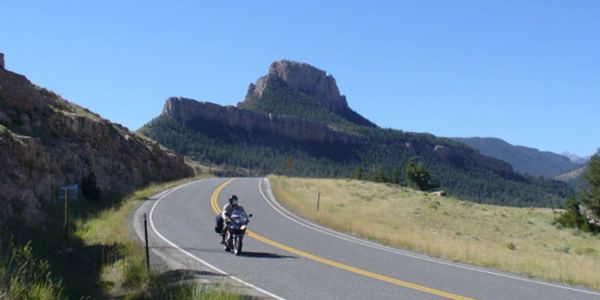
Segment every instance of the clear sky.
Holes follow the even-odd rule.
[[[428,132],[442,136],[490,136],[503,138],[508,142],[556,152],[567,150],[580,155],[590,155],[600,146],[600,1],[503,0],[499,1],[294,1],[163,1],[20,1],[4,1],[0,6],[0,52],[5,53],[7,68],[27,76],[30,80],[133,130],[159,114],[166,98],[176,95],[233,106],[244,98],[248,85],[266,72],[273,60],[288,59],[306,62],[332,73],[352,108],[381,126],[409,131]]]

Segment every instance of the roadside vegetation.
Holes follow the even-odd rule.
[[[564,211],[541,208],[518,208],[478,204],[449,197],[440,197],[432,194],[390,184],[344,179],[310,179],[270,176],[274,193],[279,201],[292,211],[309,220],[353,235],[396,247],[408,249],[446,259],[530,276],[547,280],[600,289],[600,236],[565,227],[553,221]],[[316,210],[317,193],[320,193],[320,210]]]
[[[0,299],[91,299],[112,298],[135,299],[239,299],[240,296],[227,291],[225,286],[200,285],[170,276],[149,271],[146,267],[144,250],[140,242],[132,234],[129,228],[129,217],[140,202],[165,189],[192,180],[186,179],[173,182],[151,185],[122,197],[110,205],[83,200],[73,203],[73,223],[69,240],[65,241],[62,230],[57,226],[51,230],[32,230],[28,232],[21,232],[19,236],[27,236],[29,240],[15,239],[16,235],[7,239],[12,242],[0,245],[3,251],[0,255]],[[4,236],[10,231],[4,230]]]
[[[566,211],[559,216],[556,220],[557,223],[567,227],[576,228],[585,232],[591,232],[596,234],[600,233],[600,154],[596,154],[589,161],[583,175],[585,182],[581,188],[580,186],[579,194],[568,199],[565,206]]]

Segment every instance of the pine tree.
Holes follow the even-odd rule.
[[[567,198],[565,205],[565,211],[555,221],[566,227],[573,227],[582,228],[586,222],[584,218],[581,214],[579,210],[579,203],[575,197],[573,196]]]
[[[586,174],[585,172],[584,178],[587,183],[587,188],[582,191],[582,201],[587,207],[595,213],[596,217],[600,217],[600,154],[595,154],[590,160],[587,165]]]
[[[360,165],[357,165],[355,168],[353,175],[353,178],[360,180],[363,179],[364,174],[363,169]]]
[[[407,167],[407,177],[409,181],[415,185],[421,190],[427,190],[432,187],[430,174],[427,171],[423,163],[422,162],[416,163],[411,159]]]
[[[381,164],[378,164],[376,167],[373,180],[376,182],[387,182],[387,178]]]
[[[400,184],[401,178],[400,170],[395,164],[392,169],[391,182],[395,184]]]

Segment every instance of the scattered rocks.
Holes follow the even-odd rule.
[[[448,194],[444,191],[437,191],[430,193],[434,196],[441,197],[446,197],[447,195]]]

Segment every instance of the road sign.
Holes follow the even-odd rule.
[[[69,201],[70,200],[78,200],[78,194],[79,186],[76,184],[69,184],[71,185],[66,185],[59,187],[58,191],[59,199],[63,201],[65,200],[65,195],[68,194]]]

